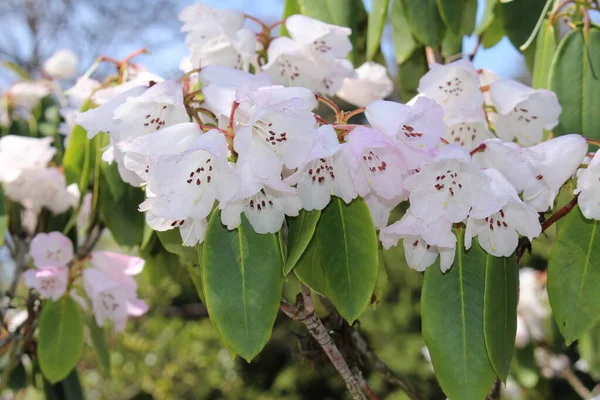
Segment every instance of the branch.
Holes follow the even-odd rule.
[[[367,400],[357,380],[345,360],[343,356],[333,341],[327,330],[319,318],[314,311],[314,306],[311,295],[310,290],[303,285],[302,291],[302,296],[299,295],[296,304],[292,304],[282,299],[280,308],[287,316],[296,321],[303,323],[309,332],[318,343],[329,358],[331,362],[343,379],[353,399],[363,400]]]
[[[352,338],[355,346],[359,353],[366,357],[380,373],[382,373],[386,381],[398,387],[405,392],[410,399],[415,400],[420,400],[419,396],[402,377],[395,374],[369,347],[362,335],[356,329],[352,333]]]
[[[501,383],[500,379],[496,378],[486,398],[486,400],[496,400],[500,399],[501,390]]]
[[[568,203],[560,209],[542,224],[542,233],[553,224],[560,219],[566,215],[574,208],[578,201],[577,195]]]
[[[592,395],[579,378],[575,374],[572,368],[569,366],[558,375],[563,377],[569,384],[573,389],[581,398],[586,400],[592,398]]]
[[[95,232],[91,230],[87,237],[85,241],[80,247],[77,253],[79,259],[85,258],[93,249],[101,237],[104,229],[104,223],[99,223]]]

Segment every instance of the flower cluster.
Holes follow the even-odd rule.
[[[93,313],[99,326],[104,326],[106,319],[112,320],[115,331],[120,331],[124,329],[128,316],[140,316],[149,309],[145,302],[137,298],[137,285],[132,276],[139,274],[143,269],[144,261],[137,257],[102,251],[92,252],[89,258],[79,259],[75,258],[71,241],[59,232],[37,234],[31,242],[30,253],[35,268],[25,272],[24,277],[25,285],[37,291],[41,296],[55,300],[64,296],[71,287],[70,294],[85,311],[89,308],[88,301],[79,295],[77,284],[82,280],[84,292],[91,303]],[[89,267],[81,270],[89,260]]]
[[[477,70],[466,59],[445,65],[433,65],[419,83],[419,95],[406,104],[383,100],[392,87],[383,67],[367,63],[354,72],[345,57],[351,49],[349,29],[325,24],[302,15],[289,16],[284,23],[291,37],[270,38],[270,26],[254,37],[244,26],[244,14],[230,10],[213,10],[202,4],[187,7],[180,15],[191,55],[184,61],[186,73],[181,81],[141,78],[142,72],[134,71],[132,80],[120,86],[98,90],[106,92],[99,107],[77,115],[76,120],[92,137],[99,132],[109,133],[110,145],[103,158],[117,163],[122,180],[145,189],[146,199],[140,206],[151,228],[159,231],[179,228],[184,245],[202,243],[208,217],[215,208],[221,209],[221,221],[229,230],[239,226],[243,213],[258,234],[279,232],[287,216],[297,216],[300,210],[323,210],[334,195],[348,203],[360,196],[365,200],[386,249],[402,240],[410,267],[422,271],[440,257],[443,272],[452,266],[457,243],[452,224],[465,223],[464,246],[468,249],[476,237],[481,247],[494,256],[509,256],[515,251],[520,234],[532,240],[542,232],[537,213],[551,208],[561,186],[575,173],[587,154],[587,139],[574,134],[543,141],[544,132],[556,126],[561,109],[554,92],[532,89],[512,80],[500,79],[490,71]],[[589,168],[580,174],[578,189],[581,199],[590,198],[588,216],[598,209],[597,194],[590,182],[597,178],[595,157]],[[330,100],[318,96],[336,94],[350,102],[366,107],[344,114]],[[388,226],[390,211],[408,199],[410,206],[402,219]],[[336,123],[328,123],[315,113],[320,101],[336,112]],[[348,124],[349,118],[363,111],[368,125]]]

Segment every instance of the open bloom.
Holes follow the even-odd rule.
[[[459,144],[465,148],[470,150],[486,140],[494,138],[494,135],[489,131],[487,122],[482,110],[478,110],[472,113],[463,113],[448,117],[446,120],[446,133],[443,137],[450,143],[454,143]]]
[[[112,320],[116,331],[122,331],[125,326],[128,316],[138,316],[143,314],[149,309],[145,302],[137,298],[137,282],[131,277],[138,274],[143,270],[144,262],[141,258],[106,252],[94,252],[91,256],[91,267],[86,269],[83,273],[83,282],[85,291],[92,302],[92,307],[98,326],[104,326],[106,319]]]
[[[0,139],[0,182],[6,183],[10,183],[16,180],[21,175],[24,170],[44,168],[53,157],[56,151],[52,144],[53,138],[49,137],[41,138],[36,138],[13,135],[6,135]]]
[[[78,57],[74,52],[68,49],[63,49],[53,54],[43,65],[44,72],[55,79],[64,80],[72,79],[77,75],[78,65]]]
[[[554,92],[539,89],[537,90],[512,80],[497,80],[490,85],[490,93],[493,104],[497,111],[494,120],[496,127],[496,134],[505,141],[511,141],[516,137],[523,146],[530,146],[543,141],[543,129],[553,129],[558,123],[558,119],[562,109]]]
[[[13,101],[15,105],[19,106],[28,111],[31,111],[39,102],[43,98],[50,94],[50,90],[47,85],[41,82],[18,82],[9,88],[8,93],[9,98]]]
[[[295,189],[289,186],[279,179],[264,179],[254,175],[248,165],[239,162],[236,168],[240,177],[241,188],[233,199],[218,206],[222,209],[221,218],[222,222],[230,230],[235,229],[241,222],[241,214],[244,214],[257,233],[275,233],[281,229],[285,216],[297,216],[302,204]]]
[[[340,98],[345,101],[358,107],[362,107],[374,101],[384,99],[392,93],[394,85],[388,74],[385,66],[370,61],[365,63],[355,70],[355,76],[346,77],[343,81],[343,87],[335,94]]]
[[[302,202],[303,208],[307,210],[322,210],[329,202],[332,194],[338,196],[348,203],[357,196],[349,170],[347,162],[343,155],[342,148],[347,145],[339,143],[334,128],[330,125],[324,125],[317,129],[318,139],[306,162],[301,165],[295,173],[285,179],[285,182],[292,185],[297,184],[298,194]]]
[[[573,194],[579,194],[578,203],[580,208],[584,216],[589,219],[600,219],[600,160],[600,156],[597,156],[600,152],[596,152],[587,168],[582,170],[578,177],[577,183],[577,187]]]
[[[349,37],[352,32],[350,28],[327,24],[323,22],[300,14],[296,14],[288,17],[285,24],[288,31],[293,39],[305,47],[308,52],[315,57],[322,57],[330,60],[346,57],[352,47]]]
[[[540,342],[546,338],[546,327],[550,312],[548,297],[542,277],[540,272],[528,267],[524,267],[519,270],[519,299],[517,307],[518,318],[517,323],[517,332],[521,331],[521,335],[517,334],[517,347],[523,347],[532,341]]]
[[[73,260],[73,246],[71,240],[60,232],[51,232],[49,233],[40,233],[35,236],[31,242],[30,247],[30,255],[32,256],[34,264],[37,268],[41,268],[66,265]]]
[[[471,248],[472,238],[477,236],[479,243],[484,250],[497,257],[508,257],[514,252],[518,244],[518,233],[522,234],[532,240],[541,233],[541,227],[536,211],[522,202],[513,186],[497,170],[490,169],[483,171],[490,179],[490,188],[493,196],[503,203],[500,209],[493,213],[488,215],[473,212],[468,218],[465,233],[465,249]]]
[[[492,168],[499,171],[508,180],[518,193],[522,192],[530,183],[535,178],[536,174],[532,166],[527,160],[519,145],[513,142],[505,142],[498,138],[487,140],[483,142],[484,148],[473,155],[473,159],[480,168]]]
[[[487,178],[473,162],[466,149],[454,144],[450,144],[443,147],[433,161],[425,166],[419,173],[410,176],[405,180],[404,187],[410,191],[410,200],[412,213],[415,217],[431,221],[443,215],[447,220],[456,223],[461,222],[466,218],[473,207],[492,212],[497,210],[497,201],[490,196]]]
[[[37,290],[43,297],[50,298],[55,301],[62,297],[65,293],[67,288],[69,272],[67,266],[50,266],[50,267],[30,269],[23,274],[24,284],[29,288]]]
[[[455,114],[465,111],[472,111],[482,107],[484,99],[479,86],[479,77],[470,61],[464,60],[459,60],[445,65],[437,64],[433,64],[429,72],[422,77],[419,82],[418,91],[428,97],[434,100],[443,107],[445,111],[451,114]]]
[[[380,239],[383,245],[387,249],[396,245],[400,239],[403,239],[406,259],[409,267],[418,271],[423,271],[435,262],[439,253],[440,259],[440,268],[442,272],[446,272],[451,266],[454,260],[456,245],[456,238],[451,229],[452,225],[449,221],[444,218],[438,218],[429,222],[421,219],[414,216],[409,209],[401,220],[381,230],[380,235]]]

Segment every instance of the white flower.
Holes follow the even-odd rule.
[[[518,244],[518,237],[519,233],[532,240],[541,233],[541,227],[536,211],[522,202],[513,186],[503,177],[501,173],[493,169],[483,171],[489,178],[491,192],[502,204],[500,209],[489,215],[473,213],[468,217],[465,233],[465,248],[470,249],[473,237],[477,236],[479,244],[487,252],[497,257],[508,257],[513,254]]]
[[[216,200],[227,203],[238,190],[238,182],[237,178],[227,162],[227,142],[223,134],[216,130],[212,130],[200,136],[187,150],[180,154],[160,156],[154,168],[148,172],[148,183],[147,187],[151,194],[140,206],[141,211],[151,210],[153,216],[179,221],[181,226],[189,217],[196,220],[206,218],[211,211]]]
[[[511,141],[516,137],[523,146],[530,146],[542,141],[544,129],[553,129],[558,123],[558,119],[562,109],[554,92],[538,89],[534,89],[512,80],[499,80],[492,83],[490,87],[490,93],[493,104],[497,112],[493,119],[496,127],[496,135],[506,141]]]
[[[66,95],[69,101],[69,106],[79,109],[92,95],[92,93],[101,87],[100,82],[85,76],[81,76],[76,82],[75,85],[65,91],[65,95]]]
[[[523,201],[541,213],[552,206],[557,195],[562,185],[574,174],[586,155],[588,147],[586,139],[579,135],[572,134],[558,137],[531,147],[520,150],[532,166],[534,173],[534,178],[529,181],[523,192]]]
[[[41,138],[35,138],[12,135],[8,135],[0,138],[0,182],[6,183],[10,183],[18,179],[24,170],[44,168],[53,157],[56,151],[52,146],[53,138],[49,137]]]
[[[489,194],[489,189],[486,177],[474,163],[466,150],[456,144],[450,144],[443,147],[434,160],[423,168],[419,173],[410,176],[404,181],[404,186],[410,193],[411,210],[415,217],[430,221],[442,216],[454,223],[462,222],[466,218],[473,207],[483,210],[496,211],[497,202]]]
[[[304,88],[286,88],[275,86],[252,89],[242,98],[238,109],[235,115],[235,120],[238,126],[235,133],[234,148],[239,155],[239,161],[250,165],[254,174],[260,177],[275,179],[281,175],[282,166],[292,169],[301,165],[306,159],[315,143],[316,137],[315,119],[310,111],[317,105],[313,93]]]
[[[404,190],[401,193],[390,199],[385,198],[372,191],[367,194],[364,199],[369,209],[375,229],[379,229],[384,228],[387,224],[392,210],[403,201],[408,200],[408,192]]]
[[[444,135],[445,129],[442,108],[429,98],[423,97],[417,97],[412,105],[404,105],[396,102],[379,100],[369,104],[366,108],[365,114],[370,124],[375,128],[393,139],[406,159],[408,168],[412,170],[418,170],[422,164],[433,156],[433,151],[440,145],[440,138]]]
[[[596,153],[587,167],[580,172],[577,182],[577,187],[573,194],[578,194],[578,204],[584,216],[589,219],[600,219],[600,155],[599,157],[600,152],[596,152]]]
[[[288,17],[285,24],[288,31],[291,37],[300,44],[314,57],[324,58],[330,60],[346,57],[348,53],[353,49],[349,37],[352,31],[350,28],[331,25],[303,15],[296,14]]]
[[[231,9],[215,9],[204,4],[199,3],[185,7],[179,14],[179,20],[184,23],[181,30],[187,32],[203,33],[207,36],[213,36],[217,34],[224,33],[231,34],[243,27],[245,18],[244,13],[240,11]]]
[[[111,86],[97,90],[93,93],[92,98],[93,104],[102,105],[115,97],[136,87],[142,87],[147,88],[152,84],[162,82],[164,79],[147,71],[143,70],[139,71],[130,67],[129,75],[130,77],[128,81],[115,86]],[[135,96],[135,94],[130,94],[130,96]]]
[[[303,208],[307,210],[322,210],[329,203],[331,195],[338,196],[348,203],[357,196],[349,171],[348,165],[341,150],[346,144],[339,144],[334,128],[330,125],[322,125],[317,131],[318,136],[317,141],[307,160],[298,169],[294,174],[284,180],[291,185],[297,184],[298,194],[302,202]]]
[[[351,76],[344,79],[342,88],[335,94],[340,98],[345,101],[358,107],[362,107],[376,100],[380,100],[390,95],[393,91],[394,86],[393,81],[389,78],[386,67],[374,62],[366,62],[355,70],[355,76]]]
[[[231,201],[218,205],[222,210],[221,218],[222,222],[229,229],[235,229],[241,222],[241,214],[244,214],[257,233],[276,233],[281,229],[285,215],[296,216],[302,207],[301,201],[297,195],[297,191],[280,180],[272,179],[262,179],[252,173],[247,164],[237,163],[237,170],[240,176],[241,189]]]
[[[453,114],[463,111],[471,111],[482,107],[484,99],[479,86],[479,77],[470,61],[464,60],[459,60],[445,65],[437,64],[433,64],[429,72],[422,77],[419,82],[418,91],[426,96],[431,98],[443,107],[446,112]]]
[[[42,296],[56,301],[63,296],[67,288],[69,271],[66,266],[53,266],[51,267],[31,269],[24,272],[23,277],[25,286],[38,291]]]
[[[77,55],[72,51],[68,49],[64,49],[54,53],[44,64],[43,67],[44,72],[55,79],[62,80],[68,80],[72,79],[76,76],[78,69],[78,63],[79,61]]]
[[[49,233],[40,233],[35,236],[31,242],[30,247],[30,254],[34,261],[34,265],[38,268],[44,268],[54,266],[59,266],[66,265],[73,260],[73,246],[71,240],[59,232],[51,232]]]
[[[519,347],[523,347],[532,340],[539,342],[545,340],[545,326],[550,313],[548,297],[547,293],[539,272],[529,267],[524,267],[519,270],[519,301],[517,307],[518,317],[518,324],[517,328],[522,332],[522,339]]]
[[[30,111],[38,104],[40,100],[50,94],[49,88],[43,82],[18,82],[9,88],[8,93],[9,98],[17,105],[24,108],[25,110]]]
[[[399,239],[403,239],[406,259],[409,267],[419,271],[423,271],[428,267],[434,263],[439,253],[440,256],[440,268],[442,272],[446,272],[451,266],[454,260],[456,245],[456,238],[451,229],[453,224],[444,218],[439,218],[429,221],[423,220],[414,216],[409,209],[400,221],[398,221],[380,231],[380,239],[384,247],[388,249],[398,243]]]
[[[452,116],[446,119],[446,133],[444,136],[449,143],[454,143],[459,144],[468,150],[470,150],[486,140],[494,138],[494,135],[488,130],[488,124],[482,110],[477,110],[476,112],[470,113],[463,113]]]
[[[473,155],[473,159],[480,168],[492,168],[501,172],[504,177],[508,180],[518,193],[522,192],[530,183],[536,175],[531,164],[527,160],[519,145],[513,142],[504,142],[500,139],[491,139],[483,142],[484,148]]]

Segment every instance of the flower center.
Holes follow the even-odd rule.
[[[365,168],[372,174],[374,174],[386,171],[388,165],[386,161],[374,150],[364,151],[362,158],[362,163],[363,169]]]
[[[263,188],[258,192],[254,195],[248,198],[248,205],[247,205],[250,209],[255,210],[259,212],[266,210],[268,206],[268,208],[273,208],[273,202],[270,197]]]
[[[278,63],[280,72],[280,76],[289,78],[289,80],[293,81],[300,76],[299,70],[298,66],[294,65],[287,56],[283,55],[279,58]]]
[[[102,306],[109,312],[113,312],[119,308],[120,306],[113,294],[111,293],[102,292],[99,295]]]
[[[147,128],[153,130],[158,130],[165,126],[166,122],[162,114],[166,114],[167,112],[168,105],[159,106],[155,111],[157,112],[152,112],[146,115],[144,121],[143,125]]]
[[[210,184],[212,180],[211,174],[213,170],[212,161],[210,158],[207,158],[205,162],[200,164],[198,167],[190,171],[186,178],[186,182],[191,185],[200,186],[204,184]]]
[[[513,110],[513,116],[517,121],[522,122],[529,123],[536,120],[538,116],[532,114],[528,109],[524,108],[519,108],[515,107]]]
[[[445,94],[446,99],[444,100],[447,102],[453,97],[459,97],[463,91],[463,82],[458,76],[453,79],[447,80],[446,82],[439,85],[438,89]]]
[[[286,132],[279,132],[273,127],[273,123],[269,123],[263,120],[257,120],[253,126],[253,131],[257,134],[262,138],[268,143],[274,146],[288,141]]]
[[[325,40],[315,40],[313,43],[313,47],[315,51],[323,53],[328,53],[332,49],[327,43]]]
[[[321,158],[312,162],[307,172],[308,174],[308,179],[314,184],[324,184],[329,178],[331,181],[335,180],[335,175],[333,171],[333,167],[329,158]]]

